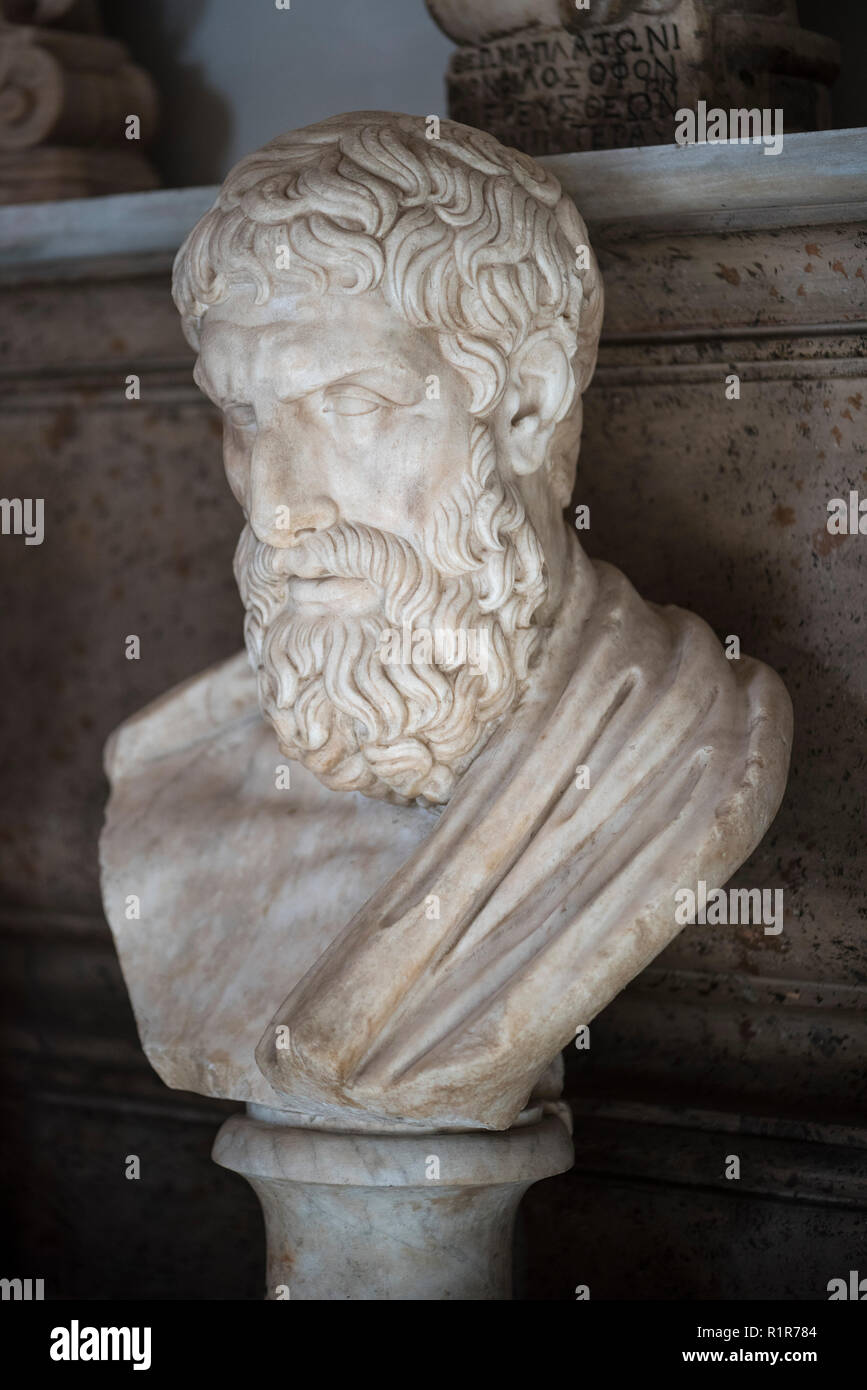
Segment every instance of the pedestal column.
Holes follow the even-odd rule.
[[[560,1119],[551,1114],[536,1124],[501,1133],[351,1134],[292,1128],[278,1121],[239,1115],[229,1119],[218,1133],[213,1152],[214,1161],[245,1176],[263,1205],[267,1239],[266,1298],[315,1300],[503,1300],[511,1298],[512,1236],[519,1201],[530,1184],[572,1167],[572,1139]]]

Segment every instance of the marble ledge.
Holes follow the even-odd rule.
[[[576,153],[542,159],[576,201],[594,237],[757,229],[867,219],[867,129],[848,129],[789,135],[779,156],[767,156],[762,145],[670,145]],[[133,267],[143,273],[167,267],[185,234],[214,201],[216,185],[0,207],[0,282],[129,274]]]

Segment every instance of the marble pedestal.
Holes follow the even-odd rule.
[[[573,1159],[571,1138],[557,1115],[501,1133],[350,1134],[288,1127],[277,1113],[253,1106],[248,1115],[232,1116],[219,1131],[212,1154],[216,1162],[245,1176],[262,1203],[267,1233],[266,1298],[314,1300],[503,1300],[511,1297],[512,1235],[519,1201],[531,1183],[570,1169]]]

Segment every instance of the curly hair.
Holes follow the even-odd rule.
[[[443,355],[469,382],[472,414],[486,419],[501,400],[509,377],[509,360],[533,332],[547,328],[558,335],[572,363],[575,388],[560,417],[570,423],[551,467],[552,483],[564,506],[571,491],[581,422],[581,397],[595,365],[603,304],[602,282],[583,220],[555,178],[527,155],[504,146],[484,132],[445,119],[432,131],[431,118],[369,111],[341,115],[278,137],[242,160],[229,173],[212,208],[197,223],[177,253],[172,289],[188,341],[198,350],[203,315],[235,288],[245,284],[261,305],[288,276],[310,275],[318,290],[337,289],[353,295],[376,289],[414,326],[435,330]],[[290,269],[281,269],[288,245]]]

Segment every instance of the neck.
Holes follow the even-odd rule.
[[[596,585],[594,568],[574,533],[561,519],[556,528],[552,528],[545,542],[545,556],[548,579],[548,589],[545,600],[536,613],[536,622],[541,627],[551,629],[561,623],[564,607],[569,609],[573,621],[575,600],[586,598],[591,601]]]

